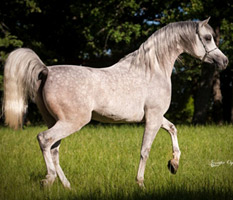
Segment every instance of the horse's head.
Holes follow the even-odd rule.
[[[218,69],[225,69],[228,63],[228,59],[216,45],[213,37],[214,33],[212,28],[208,25],[208,22],[210,18],[206,19],[197,23],[196,32],[196,45],[195,52],[196,56],[204,62],[210,63],[216,65]]]

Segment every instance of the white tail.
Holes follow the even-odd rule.
[[[31,49],[23,48],[19,48],[9,54],[4,67],[4,93],[3,108],[3,112],[5,116],[5,123],[11,127],[16,129],[22,126],[23,120],[23,116],[27,109],[27,101],[29,97],[34,101],[38,87],[38,76],[41,71],[46,68],[42,61],[40,59]]]

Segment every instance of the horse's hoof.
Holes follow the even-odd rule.
[[[145,189],[145,187],[144,183],[140,183],[138,184],[141,189]]]
[[[168,163],[168,167],[169,171],[173,174],[177,174],[176,173],[178,169],[179,164],[177,160],[173,159],[171,160],[169,160]]]
[[[54,182],[56,177],[52,177],[48,175],[47,174],[46,178],[41,180],[41,186],[45,187],[49,187],[52,186],[53,182]]]
[[[137,181],[137,183],[141,189],[145,189],[145,186],[143,181]]]
[[[42,179],[40,183],[42,187],[47,188],[51,186],[53,184],[49,181],[47,180],[49,179]]]
[[[68,181],[65,183],[63,183],[64,188],[70,190],[71,190],[71,186],[69,182]]]

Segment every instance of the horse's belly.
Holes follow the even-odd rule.
[[[100,122],[107,123],[130,123],[143,122],[144,120],[144,111],[140,111],[136,113],[135,112],[131,114],[127,113],[117,113],[109,112],[93,111],[92,114],[92,119]]]

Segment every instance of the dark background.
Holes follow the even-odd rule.
[[[172,121],[176,123],[190,123],[199,124],[214,123],[218,124],[229,123],[233,123],[233,62],[233,5],[230,0],[203,0],[187,1],[183,0],[179,1],[169,0],[128,0],[122,1],[110,0],[106,1],[68,0],[64,1],[46,0],[11,0],[7,1],[2,1],[0,7],[0,97],[2,100],[3,92],[3,68],[6,57],[13,50],[18,47],[27,47],[32,49],[36,52],[46,65],[65,64],[72,64],[89,66],[94,67],[106,67],[112,65],[128,53],[135,50],[154,32],[163,26],[171,22],[189,20],[203,20],[211,16],[210,23],[216,33],[216,43],[220,48],[229,58],[229,64],[226,70],[219,72],[212,66],[208,64],[201,66],[201,62],[194,59],[186,55],[182,55],[179,62],[175,64],[172,77],[173,89],[172,103],[166,116]],[[29,109],[29,113],[26,120],[27,124],[33,124],[42,122],[35,105],[30,102]]]

